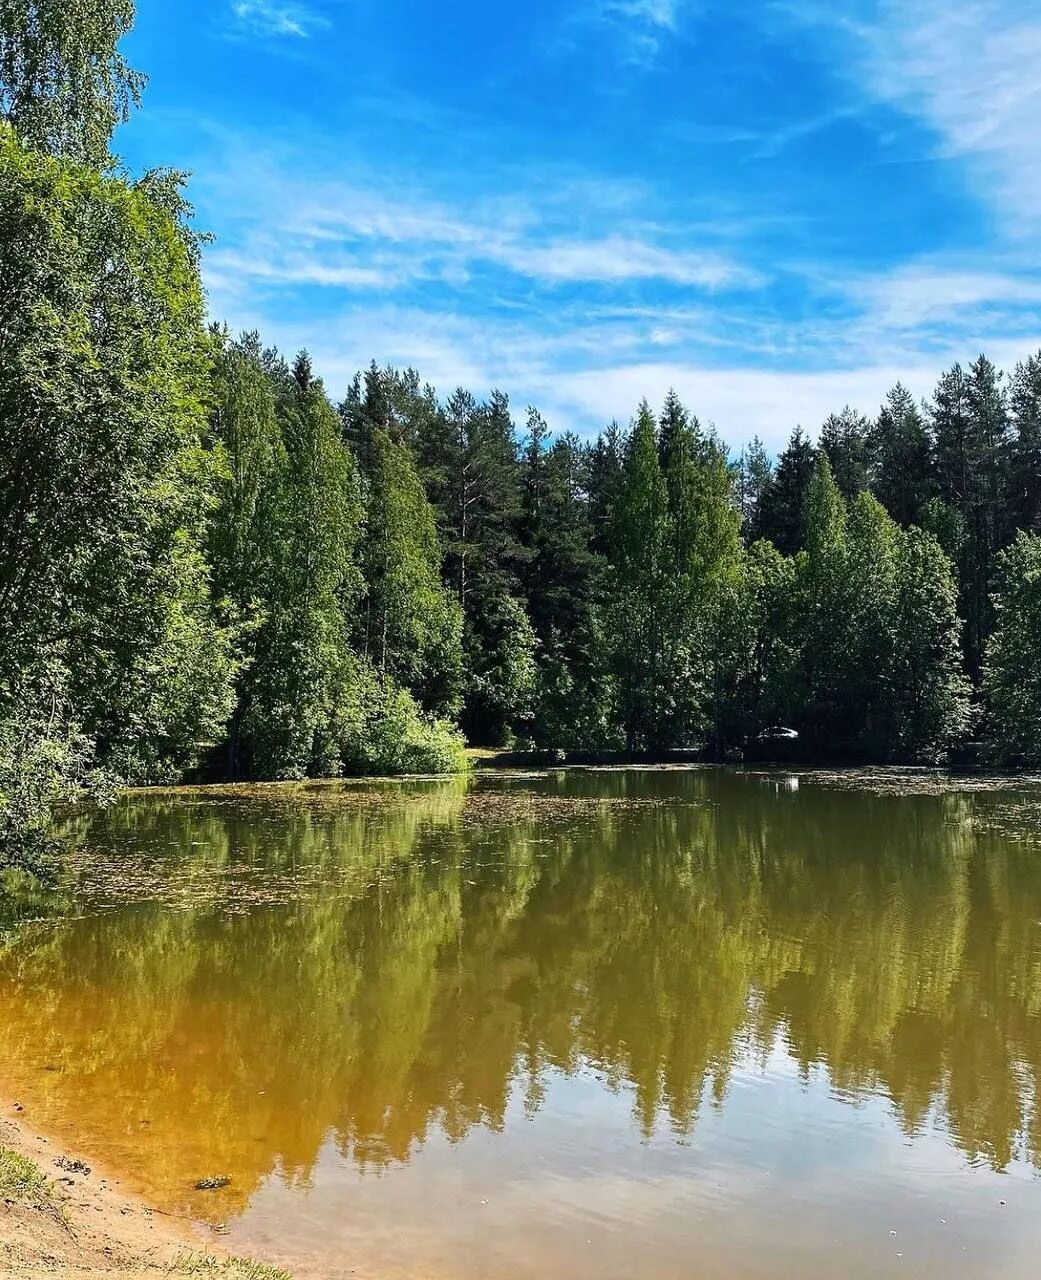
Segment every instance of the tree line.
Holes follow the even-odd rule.
[[[464,765],[463,743],[636,751],[706,743],[719,754],[776,721],[796,727],[816,748],[886,759],[931,758],[978,729],[1011,755],[1037,756],[1041,739],[1041,353],[1024,361],[1006,382],[986,359],[944,372],[928,405],[897,386],[872,422],[847,408],[824,423],[818,446],[798,429],[774,465],[758,440],[734,459],[671,392],[658,415],[644,402],[626,430],[612,424],[593,441],[551,431],[534,408],[519,431],[505,394],[439,396],[413,372],[369,366],[334,404],[304,352],[288,361],[252,333],[236,337],[208,321],[200,277],[201,247],[178,173],[124,174],[109,149],[143,85],[116,47],[134,18],[130,0],[77,8],[34,0],[1,0],[0,31],[0,833],[8,846],[45,829],[52,801],[81,790],[180,779],[202,766],[223,777],[287,778],[355,772],[446,772]]]

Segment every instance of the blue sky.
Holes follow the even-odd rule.
[[[134,172],[159,163],[189,170],[199,226],[215,234],[204,261],[212,314],[236,328],[255,327],[288,352],[307,345],[335,398],[368,360],[414,366],[441,391],[506,389],[522,422],[527,403],[538,404],[554,430],[589,430],[630,416],[643,395],[658,403],[671,385],[736,448],[756,432],[776,449],[798,421],[811,430],[847,401],[870,414],[896,379],[927,396],[942,366],[985,350],[1006,368],[1041,345],[1041,7],[1037,0],[747,0],[741,5],[694,0],[223,0],[138,0],[138,23],[126,53],[150,78],[143,108],[118,137],[119,153]]]

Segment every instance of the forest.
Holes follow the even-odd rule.
[[[128,176],[109,148],[144,87],[117,49],[134,16],[129,0],[84,6],[0,0],[0,846],[17,859],[46,832],[53,807],[72,797],[194,777],[284,779],[359,773],[445,773],[466,768],[465,745],[637,753],[696,746],[719,758],[769,725],[792,726],[820,757],[933,762],[966,738],[984,738],[996,762],[1036,761],[1041,745],[1041,352],[1002,375],[984,356],[942,372],[927,402],[896,386],[871,420],[846,407],[821,425],[818,444],[799,427],[775,461],[757,439],[737,454],[675,394],[589,439],[547,424],[534,407],[517,417],[504,392],[437,394],[416,371],[368,366],[339,397],[324,386],[305,351],[290,358],[208,316],[200,271],[205,245],[193,226],[183,175],[163,170]]]

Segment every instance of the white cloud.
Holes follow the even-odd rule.
[[[1023,307],[1033,315],[1041,306],[1041,278],[1035,274],[1005,273],[982,270],[951,270],[929,265],[913,264],[887,274],[860,279],[855,291],[871,306],[872,318],[876,323],[899,330],[913,329],[928,324],[964,323],[966,317],[998,311],[1005,314]]]
[[[233,0],[231,10],[238,24],[256,35],[306,38],[316,30],[328,26],[328,19],[303,4],[278,0]]]
[[[1041,217],[1041,13],[1037,0],[916,0],[871,0],[856,7],[856,17],[815,0],[794,0],[786,10],[803,20],[838,33],[845,47],[833,60],[836,65],[849,65],[860,87],[878,101],[888,102],[924,121],[938,137],[937,156],[965,159],[976,193],[990,204],[1001,225],[1017,236],[1037,230]]]
[[[340,396],[354,372],[375,358],[379,364],[412,365],[444,395],[460,384],[481,395],[498,386],[509,393],[518,412],[530,402],[539,406],[553,430],[594,431],[613,419],[626,423],[643,397],[658,405],[673,387],[703,421],[712,421],[735,450],[757,433],[774,453],[780,450],[797,423],[814,435],[826,417],[847,403],[873,417],[889,389],[899,380],[918,398],[931,396],[941,370],[956,360],[970,360],[982,346],[998,366],[1007,369],[1041,346],[1041,321],[1017,334],[993,327],[978,341],[923,342],[915,332],[893,334],[865,319],[863,332],[840,322],[810,329],[776,317],[737,331],[728,345],[710,346],[704,327],[712,323],[712,316],[686,311],[569,308],[555,318],[543,310],[511,316],[472,316],[453,311],[382,305],[348,308],[316,324],[309,318],[288,324],[279,311],[249,294],[229,302],[225,313],[235,327],[257,327],[289,352],[307,345],[333,396]],[[772,343],[774,329],[785,332],[799,358],[816,360],[815,368],[756,366]]]
[[[588,241],[563,240],[544,244],[504,243],[493,252],[492,259],[521,274],[548,282],[567,281],[612,282],[639,280],[657,280],[709,289],[732,287],[753,287],[763,281],[758,273],[742,267],[718,254],[671,250],[622,235],[612,235]]]
[[[521,198],[502,197],[452,206],[411,193],[375,195],[372,188],[386,188],[386,179],[353,182],[290,177],[249,161],[224,167],[225,177],[233,171],[232,196],[241,226],[234,250],[220,248],[210,253],[211,264],[223,273],[232,268],[241,276],[271,283],[320,284],[350,288],[396,288],[425,279],[464,284],[477,271],[509,273],[547,287],[582,283],[610,285],[655,281],[707,291],[758,289],[765,281],[759,272],[712,247],[713,233],[704,232],[705,247],[675,247],[656,229],[613,209],[601,214],[594,200],[587,209],[546,198],[535,211]],[[585,236],[565,232],[564,223],[589,222]],[[557,213],[557,203],[563,203],[567,213]]]

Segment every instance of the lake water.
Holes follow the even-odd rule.
[[[201,1218],[230,1247],[319,1277],[539,1280],[875,1280],[879,1277],[1035,1280],[1041,1260],[1041,787],[1026,782],[961,790],[930,776],[692,769],[477,776],[473,781],[209,790],[134,797],[78,827],[79,854],[53,901],[37,901],[0,950],[0,1078],[33,1123],[111,1170],[166,1211]],[[205,1176],[231,1177],[223,1191],[193,1190]]]

